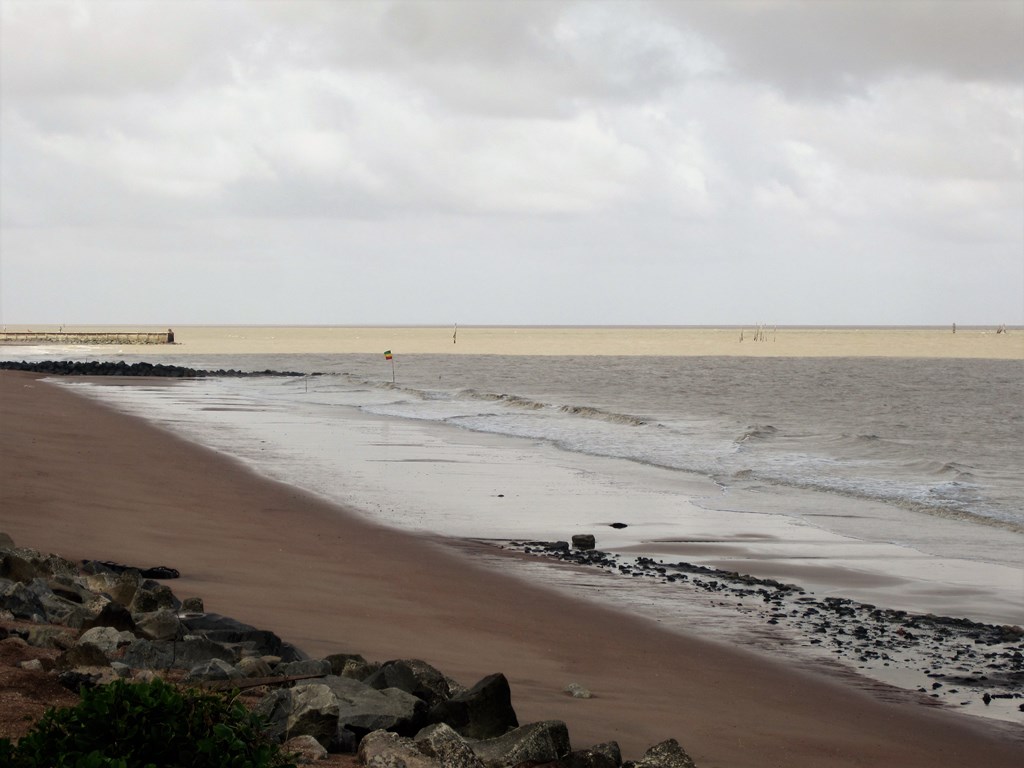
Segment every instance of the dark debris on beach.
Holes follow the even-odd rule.
[[[764,623],[796,636],[800,645],[825,651],[857,670],[903,670],[921,675],[916,692],[958,707],[981,703],[986,707],[1001,700],[1012,700],[1014,710],[1024,711],[1024,671],[1024,627],[987,624],[966,619],[888,609],[842,597],[817,597],[800,586],[686,562],[666,562],[648,557],[626,557],[596,549],[581,548],[564,541],[508,541],[501,547],[571,565],[597,568],[622,577],[641,578],[721,598],[720,605],[757,617]]]

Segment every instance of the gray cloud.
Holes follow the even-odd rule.
[[[0,291],[5,321],[56,313],[65,321],[155,320],[188,308],[183,322],[447,322],[455,311],[463,322],[654,323],[746,322],[750,314],[783,322],[946,322],[945,308],[964,306],[959,321],[1024,322],[1024,100],[1022,7],[1019,3],[459,2],[27,2],[0,0]],[[152,296],[90,305],[46,278],[56,270],[76,285],[102,284],[103,294],[132,296],[133,280],[153,281]],[[387,299],[370,289],[386,275]]]
[[[751,0],[744,2],[716,2],[656,3],[667,19],[706,34],[726,54],[728,66],[738,77],[764,80],[790,94],[824,97],[863,92],[870,84],[893,77],[933,75],[955,79],[1019,84],[1024,66],[1024,5],[1014,0],[896,0],[892,2],[865,2],[861,0]]]

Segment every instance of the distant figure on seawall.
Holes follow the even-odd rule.
[[[167,343],[174,343],[174,334],[173,329],[169,328],[168,327],[167,336]]]

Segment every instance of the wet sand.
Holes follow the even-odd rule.
[[[264,480],[226,458],[29,375],[0,373],[0,526],[20,544],[68,556],[176,567],[184,577],[171,585],[179,597],[202,595],[209,609],[274,631],[313,655],[349,651],[379,660],[419,656],[468,685],[496,670],[509,676],[519,720],[565,719],[576,748],[614,738],[629,759],[666,737],[677,738],[702,767],[898,765],[913,768],[939,764],[1017,766],[1024,757],[1024,736],[1010,728],[969,718],[895,690],[876,695],[703,640],[664,631],[651,622],[569,599],[478,566],[436,541],[381,528],[295,489]],[[574,700],[560,691],[574,681],[595,692],[592,700]]]

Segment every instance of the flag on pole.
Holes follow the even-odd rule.
[[[384,353],[386,361],[387,360],[392,360],[393,358],[392,351],[388,350]]]

